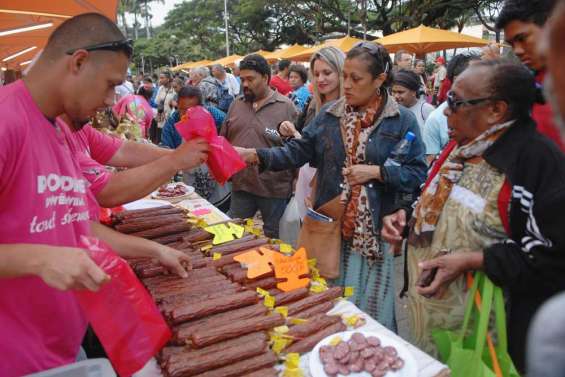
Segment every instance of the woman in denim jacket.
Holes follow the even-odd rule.
[[[391,79],[391,61],[388,53],[382,46],[362,41],[347,54],[343,70],[344,82],[344,97],[323,107],[314,120],[305,128],[301,139],[293,139],[281,147],[262,149],[238,149],[242,157],[250,164],[259,163],[261,169],[277,171],[297,168],[307,163],[318,169],[317,183],[314,198],[314,210],[339,196],[345,209],[342,221],[342,255],[339,278],[333,283],[344,286],[353,286],[355,293],[351,300],[383,325],[395,332],[396,326],[394,315],[394,262],[389,247],[380,240],[381,218],[393,209],[398,201],[417,190],[426,178],[425,151],[416,119],[410,111],[398,105],[387,92]],[[400,165],[384,165],[394,148],[405,136],[407,132],[412,132],[416,137]]]

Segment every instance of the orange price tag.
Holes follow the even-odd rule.
[[[272,271],[271,263],[273,262],[273,251],[269,249],[265,248],[259,248],[258,250],[254,249],[244,253],[238,255],[233,258],[236,261],[241,263],[248,269],[247,276],[250,280],[266,274]]]
[[[278,279],[285,279],[287,280],[277,284],[277,288],[285,292],[288,292],[300,288],[308,286],[310,279],[308,278],[301,278],[301,276],[309,274],[308,262],[306,252],[304,248],[301,248],[291,256],[286,256],[282,254],[274,252],[273,255],[273,259],[275,271],[275,277]]]

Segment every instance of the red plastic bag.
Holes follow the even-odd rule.
[[[188,109],[185,115],[175,126],[184,140],[189,140],[200,137],[206,139],[210,146],[210,150],[207,163],[209,169],[216,181],[223,185],[226,182],[235,174],[246,167],[245,163],[230,143],[224,137],[218,136],[213,118],[209,112],[203,106],[197,106]]]
[[[90,256],[111,278],[110,282],[102,286],[98,292],[85,291],[76,291],[75,294],[89,322],[102,344],[114,368],[120,376],[130,376],[141,369],[171,338],[171,332],[149,294],[141,284],[125,260],[116,254],[106,245],[97,239],[81,236],[81,242],[83,247],[88,250]]]

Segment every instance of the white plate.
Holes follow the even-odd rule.
[[[159,200],[164,200],[170,202],[178,202],[187,199],[190,195],[194,193],[195,191],[194,187],[185,184],[181,182],[176,182],[174,183],[169,184],[166,186],[173,185],[179,185],[179,184],[184,186],[187,192],[184,194],[179,196],[171,197],[161,197],[158,190],[155,190],[155,191],[151,193],[151,198],[153,198]]]
[[[159,207],[169,205],[172,203],[163,200],[145,199],[141,199],[136,201],[125,204],[122,206],[127,210],[131,210],[151,208]]]
[[[405,364],[403,368],[395,372],[388,372],[385,377],[413,377],[418,376],[418,370],[416,361],[409,350],[403,344],[396,340],[376,332],[358,331],[347,331],[328,336],[319,342],[309,356],[309,364],[310,372],[312,377],[328,377],[328,375],[324,372],[322,363],[319,357],[319,350],[321,346],[329,344],[332,339],[338,336],[344,341],[348,341],[354,332],[358,332],[364,335],[365,337],[374,336],[380,339],[382,346],[392,346],[396,348],[399,357],[400,357],[404,360]],[[371,377],[370,373],[364,372],[360,373],[352,373],[347,376],[349,377]],[[344,376],[340,374],[337,376]]]

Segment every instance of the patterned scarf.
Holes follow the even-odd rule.
[[[374,236],[372,215],[370,209],[367,191],[364,185],[351,186],[345,179],[341,199],[346,208],[344,214],[342,226],[342,234],[345,240],[351,240],[353,250],[368,258],[370,263],[382,258],[377,237]],[[345,138],[344,142],[346,151],[345,167],[350,167],[357,164],[364,164],[366,160],[366,148],[369,137],[379,124],[382,117],[381,102],[386,103],[386,96],[374,100],[365,111],[359,112],[347,104],[345,113],[341,119],[341,127]]]
[[[454,186],[459,180],[462,174],[465,162],[478,162],[482,161],[482,154],[497,140],[501,137],[514,121],[510,121],[493,127],[484,132],[468,144],[454,149],[450,154],[438,172],[422,193],[414,211],[413,219],[411,221],[411,229],[409,243],[417,247],[425,247],[430,245],[440,216]]]

